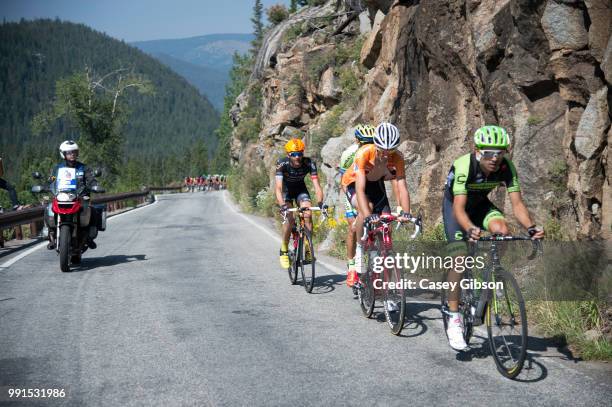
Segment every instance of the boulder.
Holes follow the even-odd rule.
[[[299,129],[295,127],[291,126],[286,126],[283,130],[281,134],[282,139],[287,140],[291,139],[292,138],[298,138],[302,139],[304,137],[304,133]]]
[[[369,69],[373,68],[379,55],[382,44],[382,34],[380,26],[371,31],[364,43],[361,50],[360,57],[360,63],[364,66]]]
[[[366,34],[372,31],[372,24],[369,17],[369,13],[366,11],[364,11],[359,14],[359,26],[360,34]]]
[[[325,70],[321,76],[319,83],[318,89],[318,93],[325,101],[329,101],[328,105],[332,105],[336,103],[339,99],[341,95],[342,91],[340,87],[336,76],[333,67],[330,67]]]
[[[601,63],[612,31],[612,6],[609,0],[585,0],[589,17],[591,22],[588,33],[589,48],[593,56]]]
[[[596,62],[588,50],[574,52],[562,51],[555,51],[551,56],[548,68],[553,72],[554,76],[558,83],[561,96],[568,102],[574,102],[586,107],[590,95],[600,89],[604,84],[597,72]]]
[[[606,80],[608,84],[612,86],[612,40],[609,40],[602,61],[600,68],[604,74]]]
[[[587,159],[591,159],[607,138],[606,132],[610,124],[607,96],[608,89],[604,86],[596,93],[592,95],[580,120],[576,133],[574,142],[576,153],[583,158]]]
[[[558,2],[554,0],[548,0],[541,21],[542,27],[549,42],[550,50],[567,49],[578,50],[584,48],[588,43],[588,34],[584,25],[584,14],[582,10],[576,7]]]

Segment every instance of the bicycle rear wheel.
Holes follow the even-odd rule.
[[[296,232],[292,231],[289,241],[288,246],[288,253],[290,265],[287,269],[290,281],[293,286],[297,283],[298,271],[298,263],[297,261],[299,252],[298,248],[299,238]]]
[[[368,255],[364,254],[362,260],[362,265],[367,263],[367,268],[365,272],[360,275],[359,287],[357,291],[361,310],[363,314],[366,318],[370,318],[373,313],[375,302],[375,293],[373,283],[374,276],[373,269],[373,265],[370,260]]]
[[[399,335],[403,329],[406,311],[406,290],[401,286],[402,280],[402,273],[394,266],[390,268],[385,268],[382,274],[384,309],[385,318],[393,335]],[[393,311],[389,311],[388,306],[389,301],[396,305],[397,310]],[[393,257],[393,253],[388,253],[386,257]],[[393,283],[394,287],[390,288],[389,283]],[[385,264],[384,260],[382,264]]]
[[[314,248],[312,244],[311,236],[309,230],[304,230],[303,238],[300,241],[300,256],[299,265],[302,277],[304,289],[305,289],[307,293],[311,293],[314,287],[315,273],[315,264],[316,260],[314,254]],[[308,250],[310,250],[310,256],[306,255]]]
[[[485,318],[490,348],[499,372],[507,378],[515,378],[521,371],[525,361],[528,342],[528,334],[527,319],[524,300],[518,285],[513,276],[502,268],[493,273],[491,281],[496,283],[496,288],[491,290],[492,294],[486,309]]]

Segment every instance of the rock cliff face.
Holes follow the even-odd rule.
[[[480,125],[497,123],[509,129],[513,142],[512,158],[518,170],[526,202],[541,225],[554,218],[567,236],[582,238],[610,238],[612,221],[609,142],[612,138],[610,115],[612,99],[612,7],[609,0],[432,0],[332,1],[323,6],[302,9],[267,34],[253,73],[251,90],[240,96],[232,113],[235,124],[239,122],[249,92],[262,92],[260,139],[232,141],[232,162],[253,168],[263,162],[268,169],[282,152],[284,141],[293,136],[305,136],[312,155],[335,166],[344,147],[351,143],[350,131],[343,135],[341,130],[358,122],[392,121],[400,128],[412,201],[423,210],[430,225],[439,221],[444,180],[453,160],[471,149],[471,135]],[[499,192],[496,202],[509,211],[509,204]],[[333,194],[333,171],[328,169],[328,187]]]

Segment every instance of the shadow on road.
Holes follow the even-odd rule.
[[[312,294],[327,294],[336,290],[336,286],[341,285],[346,280],[346,276],[335,274],[331,274],[333,275],[315,276],[314,288],[313,289]]]
[[[101,267],[108,267],[126,263],[137,261],[146,261],[146,255],[142,254],[137,255],[112,255],[103,257],[91,258],[83,258],[81,265],[75,265],[73,272],[79,272],[86,271]]]
[[[533,353],[534,350],[545,351],[550,347],[557,347],[557,343],[551,338],[541,338],[529,336],[528,341],[528,351],[526,360],[522,370],[518,377],[512,380],[519,382],[526,383],[532,383],[544,380],[548,375],[548,370],[544,363],[544,358],[560,358],[566,360],[576,360],[564,357],[551,355],[542,355],[538,353]],[[475,359],[480,359],[491,358],[491,363],[495,363],[491,354],[487,337],[475,335],[470,342],[470,350],[463,352],[458,352],[455,358],[459,361],[471,361]]]
[[[428,330],[427,323],[426,325],[425,321],[440,319],[421,315],[423,313],[431,309],[439,308],[436,304],[426,303],[407,302],[406,307],[406,313],[403,330],[399,337],[405,337],[407,338],[419,336],[425,334]],[[373,317],[377,322],[386,323],[382,302],[378,302]]]

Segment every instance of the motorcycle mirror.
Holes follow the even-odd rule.
[[[91,191],[97,193],[104,193],[105,191],[106,190],[98,185],[94,185],[96,186],[91,187]]]
[[[42,174],[41,176],[40,172],[37,171],[32,173],[32,177],[36,179],[40,179],[42,178]]]
[[[98,177],[102,175],[102,173],[100,169],[95,169],[93,173],[95,177]]]
[[[40,185],[36,185],[32,187],[31,192],[34,193],[39,193],[43,191],[43,187]]]

